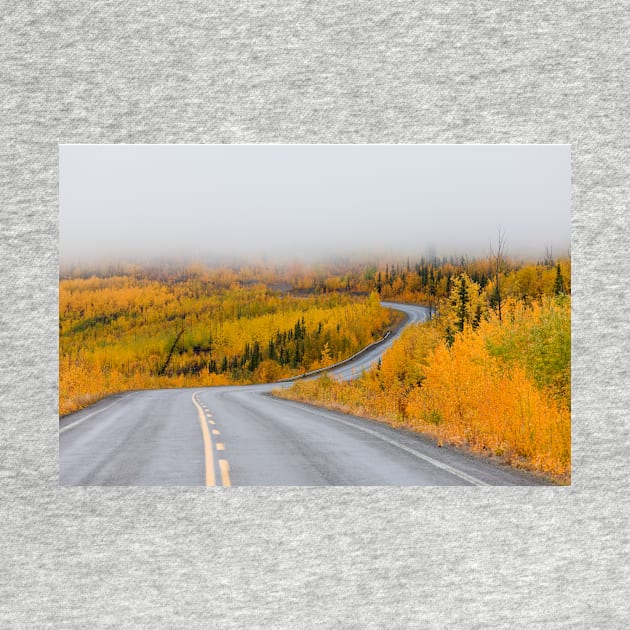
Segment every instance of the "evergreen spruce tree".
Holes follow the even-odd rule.
[[[273,340],[270,340],[269,343],[268,354],[268,358],[273,361],[277,361],[277,355],[275,345]]]
[[[474,329],[478,328],[479,325],[481,321],[482,313],[481,305],[477,304],[475,311],[475,314],[472,323],[473,330]]]
[[[251,352],[251,356],[248,367],[249,371],[253,372],[257,368],[261,361],[260,350],[260,346],[258,341],[255,341]]]
[[[459,287],[457,292],[456,311],[457,318],[455,325],[460,332],[463,331],[464,325],[468,320],[468,305],[470,301],[466,279],[464,273],[460,277]]]
[[[556,266],[556,275],[554,285],[554,295],[560,295],[565,293],[564,279],[562,275],[560,264],[558,263]]]

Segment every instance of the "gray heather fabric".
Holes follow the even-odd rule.
[[[1,161],[2,229],[1,490],[0,626],[9,628],[262,627],[432,628],[455,627],[624,628],[628,623],[628,350],[628,233],[629,6],[627,2],[503,3],[326,2],[312,3],[48,2],[3,4],[0,42],[2,111]],[[59,142],[168,143],[203,142],[571,143],[573,167],[574,350],[573,483],[572,488],[376,489],[67,489],[57,487],[57,146]]]

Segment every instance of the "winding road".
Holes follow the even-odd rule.
[[[284,382],[260,385],[138,391],[114,395],[60,420],[59,445],[59,476],[61,485],[138,486],[274,486],[362,485],[366,486],[517,485],[537,485],[544,482],[515,470],[489,462],[454,449],[442,448],[420,435],[361,418],[271,396],[271,390],[292,386]],[[402,327],[382,342],[329,372],[346,381],[370,368],[401,333]],[[382,303],[407,314],[407,324],[425,320],[429,309],[404,304]]]

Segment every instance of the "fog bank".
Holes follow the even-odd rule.
[[[60,254],[62,263],[170,258],[210,260],[254,258],[320,260],[329,256],[486,254],[500,224],[506,233],[510,256],[542,256],[546,245],[565,255],[570,245],[570,150],[568,146],[450,145],[61,145],[60,150]]]

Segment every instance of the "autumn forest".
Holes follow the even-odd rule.
[[[66,269],[61,273],[59,302],[60,414],[68,414],[112,393],[134,389],[207,386],[273,382],[327,366],[348,357],[402,324],[402,314],[380,305],[389,300],[429,306],[430,321],[407,327],[373,370],[350,382],[338,382],[330,375],[299,382],[275,394],[355,413],[425,433],[440,443],[453,444],[567,482],[570,478],[571,338],[570,334],[571,284],[570,260],[547,253],[535,261],[512,260],[500,250],[482,258],[448,257],[360,262],[338,261],[316,265],[163,266],[124,266],[88,269]]]

